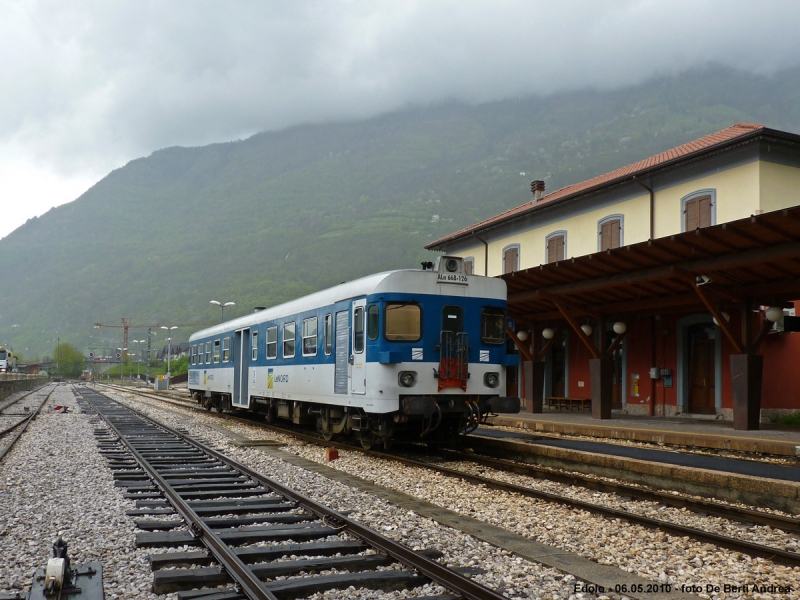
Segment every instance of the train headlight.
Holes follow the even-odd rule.
[[[399,383],[403,387],[413,387],[416,383],[417,377],[417,373],[413,371],[404,371],[399,373],[398,379]]]
[[[455,272],[459,269],[459,264],[457,260],[452,258],[446,260],[445,266],[447,271],[450,272]]]
[[[484,382],[487,387],[494,388],[498,387],[499,383],[499,374],[495,372],[489,372],[484,375]]]

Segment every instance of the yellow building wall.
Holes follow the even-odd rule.
[[[663,190],[658,190],[655,195],[655,238],[664,237],[681,232],[683,216],[681,199],[694,192],[706,189],[716,189],[716,224],[744,218],[754,214],[759,207],[760,179],[760,169],[761,161],[754,161],[747,164],[682,183]]]
[[[657,191],[655,195],[655,238],[681,233],[683,217],[681,200],[688,195],[701,190],[716,189],[716,224],[744,218],[756,213],[759,208],[766,212],[800,204],[800,169],[761,161],[752,162]],[[624,215],[622,244],[629,245],[649,239],[650,223],[649,194],[645,191],[642,195],[605,207],[585,212],[539,227],[520,232],[489,243],[489,277],[502,274],[502,250],[512,244],[520,244],[520,270],[544,264],[545,260],[546,237],[550,234],[562,230],[567,232],[566,259],[597,252],[598,222],[605,217],[616,214]],[[460,252],[461,257],[474,257],[474,274],[484,275],[485,247],[478,241],[475,246]]]
[[[800,168],[793,167],[766,162],[761,162],[760,194],[760,207],[765,213],[793,206],[800,205]]]

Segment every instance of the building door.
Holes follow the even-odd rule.
[[[232,353],[234,368],[234,391],[232,405],[245,408],[249,407],[249,381],[248,377],[251,353],[250,342],[250,329],[235,331]]]
[[[615,410],[622,410],[624,372],[623,367],[623,348],[621,344],[615,350],[611,356],[613,363],[612,386],[612,400],[611,407]],[[612,344],[618,336],[611,328],[606,333],[609,344]]]
[[[704,414],[715,414],[716,383],[715,378],[715,349],[716,327],[711,323],[701,323],[693,325],[688,328],[688,376],[689,388],[688,409],[689,413]]]
[[[360,299],[354,301],[352,305],[352,353],[350,358],[351,370],[351,393],[356,394],[366,394],[366,378],[365,325],[366,299]]]
[[[548,375],[549,381],[550,396],[555,397],[566,397],[567,349],[567,333],[563,332],[559,339],[555,342],[549,355],[549,371]]]

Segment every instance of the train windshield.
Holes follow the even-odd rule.
[[[418,341],[421,336],[421,310],[418,304],[402,303],[387,303],[385,310],[385,336],[388,341]]]
[[[463,311],[461,307],[457,306],[445,306],[443,310],[442,331],[448,331],[454,334],[456,334],[463,331]]]
[[[486,344],[492,344],[496,345],[503,344],[505,340],[504,327],[504,314],[502,309],[491,307],[486,307],[482,310],[481,319],[481,341]]]

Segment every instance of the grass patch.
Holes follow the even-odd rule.
[[[776,423],[781,425],[797,427],[800,427],[800,411],[795,411],[795,412],[783,414],[777,418]]]

